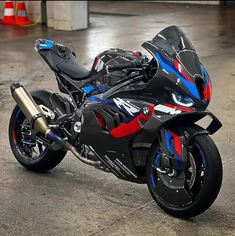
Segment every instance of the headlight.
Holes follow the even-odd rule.
[[[172,98],[175,103],[181,106],[187,107],[191,107],[194,104],[192,99],[188,97],[185,97],[181,95],[178,93],[173,93],[172,91],[171,96]]]

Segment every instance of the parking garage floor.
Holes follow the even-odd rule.
[[[103,3],[99,1],[90,3],[90,29],[72,32],[55,31],[39,25],[35,27],[27,28],[0,25],[0,154],[0,235],[149,235],[235,235],[235,187],[234,183],[235,167],[235,127],[235,66],[235,8],[227,8],[216,6],[200,6],[152,3],[114,2]],[[17,163],[10,150],[8,140],[8,125],[10,114],[14,106],[14,102],[10,95],[9,84],[16,81],[23,83],[29,90],[45,88],[57,91],[57,86],[53,74],[45,63],[34,50],[34,40],[38,38],[48,38],[66,45],[75,51],[80,62],[88,67],[92,64],[94,57],[103,50],[112,47],[143,51],[140,45],[146,40],[150,40],[163,28],[173,24],[181,27],[193,42],[202,61],[208,70],[213,84],[213,96],[209,109],[220,118],[223,124],[223,128],[213,136],[222,156],[224,172],[224,177],[221,191],[216,201],[210,209],[203,214],[190,220],[185,220],[174,218],[164,213],[152,200],[146,186],[126,182],[118,179],[111,174],[105,173],[83,164],[69,154],[58,167],[46,174],[37,174],[27,171]]]

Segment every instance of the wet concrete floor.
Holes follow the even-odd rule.
[[[235,166],[235,131],[234,126],[235,118],[235,8],[225,8],[217,6],[196,6],[154,3],[118,2],[103,2],[98,1],[90,4],[90,29],[73,32],[54,31],[39,25],[28,29],[14,26],[0,26],[0,154],[0,235],[152,235],[235,235],[235,187],[234,182]],[[95,56],[103,50],[112,47],[118,47],[133,50],[143,50],[140,46],[143,41],[151,39],[163,28],[174,24],[180,26],[193,42],[202,61],[208,70],[213,82],[213,97],[209,108],[219,117],[223,124],[223,128],[213,136],[222,156],[224,172],[224,177],[221,191],[216,201],[210,209],[203,214],[190,220],[183,220],[171,217],[163,212],[152,200],[146,186],[129,183],[118,179],[111,174],[104,173],[81,163],[69,154],[58,167],[46,174],[37,174],[27,171],[17,163],[10,150],[8,142],[8,122],[14,103],[10,95],[9,86],[11,82],[18,81],[26,85],[29,90],[45,88],[58,91],[54,76],[46,64],[34,50],[34,40],[38,38],[48,38],[62,43],[71,48],[77,53],[79,61],[89,68]]]

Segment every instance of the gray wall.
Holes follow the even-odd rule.
[[[185,1],[172,1],[168,0],[164,1],[165,0],[161,1],[158,2],[162,2],[171,3],[188,4],[200,4],[215,5],[219,5],[220,3],[220,1],[218,0],[214,0],[208,1],[204,0],[206,1],[202,0],[192,1],[191,0]],[[147,1],[150,2],[156,2],[154,1]]]

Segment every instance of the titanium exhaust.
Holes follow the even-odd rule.
[[[41,109],[36,103],[32,97],[22,85],[18,83],[14,83],[10,85],[12,96],[19,107],[30,122],[31,127],[31,131],[35,133],[40,132],[46,136],[44,137],[54,143],[51,145],[47,145],[48,148],[52,150],[59,150],[64,149],[69,150],[81,161],[86,164],[94,166],[100,166],[102,162],[98,161],[93,161],[88,159],[81,156],[76,148],[65,140],[58,136],[55,131],[52,130],[48,125],[45,117],[42,110]]]
[[[40,131],[42,133],[46,135],[49,131],[49,128],[46,121],[45,117],[42,112],[40,108],[33,99],[32,97],[22,85],[18,83],[14,83],[10,86],[11,90],[12,96],[26,117],[30,122],[32,130]]]
[[[35,133],[40,132],[45,135],[46,138],[53,142],[55,141],[60,143],[63,144],[63,140],[53,131],[49,128],[45,117],[42,110],[41,109],[36,103],[32,97],[22,85],[18,83],[15,83],[10,86],[12,95],[17,104],[24,114],[29,121],[31,126],[31,131]]]

